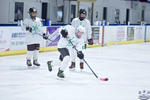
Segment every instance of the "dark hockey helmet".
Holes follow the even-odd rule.
[[[86,16],[87,13],[85,9],[80,9],[79,14],[82,15],[80,14],[85,14]]]
[[[79,14],[79,18],[81,21],[85,19],[86,17],[87,12],[86,11],[85,9],[80,9]],[[81,16],[81,14],[82,14],[82,15]],[[84,14],[84,15],[83,16],[83,14]]]
[[[36,16],[36,14],[33,16],[32,13],[38,13],[37,12],[37,10],[33,7],[29,9],[29,14],[32,19],[35,20]]]
[[[29,13],[35,12],[36,14],[37,12],[37,10],[33,7],[29,9]]]

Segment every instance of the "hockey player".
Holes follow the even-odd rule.
[[[78,41],[79,46],[76,47],[78,50],[84,52],[85,51],[84,48],[85,50],[84,45],[84,37],[80,35],[84,35],[85,33],[85,28],[81,26],[79,26],[76,30],[76,37]],[[75,65],[77,54],[76,55],[76,51],[73,47],[71,50],[71,66],[69,66],[70,71],[71,70],[75,70]],[[80,68],[82,71],[83,67],[83,61],[84,60],[80,59]]]
[[[60,56],[59,58],[61,62],[57,75],[59,78],[63,78],[65,77],[64,75],[64,71],[70,61],[70,53],[72,53],[72,50],[75,45],[76,47],[79,51],[80,52],[75,52],[73,53],[77,53],[77,57],[80,59],[83,59],[84,58],[84,54],[82,52],[82,43],[83,43],[85,42],[81,40],[80,40],[82,36],[82,32],[80,32],[76,34],[75,33],[75,28],[70,25],[66,25],[68,26],[65,26],[65,28],[61,29],[60,33],[61,35],[61,37],[58,43],[58,51],[60,52]],[[51,61],[48,61],[49,64],[48,65],[49,69],[52,69],[52,66]],[[73,47],[72,44],[70,42],[70,40],[73,44]]]
[[[85,9],[80,9],[79,13],[79,17],[78,18],[74,18],[71,24],[74,28],[75,26],[76,31],[77,29],[77,27],[81,25],[81,26],[85,28],[85,32],[83,36],[84,38],[84,43],[85,43],[84,47],[86,50],[86,46],[87,42],[89,45],[93,45],[93,41],[92,36],[91,26],[90,22],[86,19],[86,14],[87,14]],[[71,66],[69,68],[71,69],[75,67],[75,63],[74,60],[71,64]],[[80,68],[83,69],[84,68],[84,64],[82,61],[80,64]]]
[[[32,66],[31,60],[32,54],[33,56],[33,64],[37,66],[41,66],[40,65],[38,61],[38,58],[40,45],[39,41],[42,35],[44,39],[48,39],[49,38],[45,35],[46,34],[42,32],[41,28],[42,26],[41,19],[37,17],[37,10],[33,7],[34,8],[30,8],[29,11],[30,18],[26,19],[23,21],[23,25],[22,26],[25,31],[26,35],[27,49],[27,55],[26,59],[27,59],[26,63],[28,67]]]

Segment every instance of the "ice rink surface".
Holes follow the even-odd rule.
[[[96,79],[86,65],[84,72],[73,72],[66,69],[65,73],[66,79],[64,80],[57,80],[56,75],[58,70],[58,66],[54,66],[52,73],[48,71],[46,63],[48,60],[58,60],[59,52],[48,52],[39,54],[39,62],[41,63],[41,67],[38,69],[27,69],[26,64],[26,55],[22,55],[10,56],[0,57],[0,100],[138,100],[138,92],[144,90],[150,90],[150,43],[142,43],[140,44],[118,45],[109,46],[105,47],[90,48],[86,50],[85,60],[88,62],[91,67],[96,73],[99,76],[104,77],[108,77],[110,81],[104,82],[100,81]],[[77,65],[77,70],[79,70],[78,62]]]

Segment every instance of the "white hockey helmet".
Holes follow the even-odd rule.
[[[85,32],[85,28],[80,25],[80,26],[77,27],[77,32],[80,32],[84,34]]]
[[[74,27],[70,25],[65,25],[67,26],[63,26],[59,28],[59,33],[61,30],[65,30],[69,32],[67,33],[71,33],[75,32],[75,28]]]
[[[76,30],[76,36],[79,38],[83,37],[82,36],[85,32],[85,28],[81,26],[78,26]]]

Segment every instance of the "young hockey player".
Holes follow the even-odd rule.
[[[26,59],[27,59],[26,63],[28,67],[31,67],[32,65],[31,60],[32,54],[33,56],[33,64],[37,66],[41,66],[40,65],[38,61],[38,58],[40,45],[39,41],[41,37],[40,35],[42,35],[44,39],[48,39],[48,37],[43,33],[41,29],[42,26],[41,19],[35,16],[37,16],[37,10],[33,7],[34,8],[30,8],[29,11],[30,18],[24,20],[23,22],[23,26],[22,26],[25,31],[26,35],[27,49],[27,55]]]
[[[81,26],[79,26],[76,30],[76,34],[77,40],[79,45],[75,48],[77,48],[77,50],[84,52],[85,50],[85,46],[84,48],[85,43],[84,45],[84,39],[82,35],[86,34],[85,33],[85,28]],[[71,50],[71,66],[69,66],[70,71],[71,70],[75,70],[75,65],[77,54],[76,55],[76,51],[73,47]],[[83,61],[84,60],[80,59],[80,68],[82,71],[83,67]]]
[[[86,14],[87,14],[85,9],[80,9],[79,13],[79,17],[73,19],[72,23],[71,24],[74,28],[75,26],[76,31],[77,29],[77,27],[81,26],[85,28],[85,32],[83,36],[84,38],[85,47],[84,47],[86,50],[86,46],[87,42],[89,45],[93,45],[92,35],[91,26],[90,22],[86,19]],[[73,67],[73,70],[75,66],[75,62],[72,62],[70,67],[68,68],[72,69]],[[84,68],[84,64],[82,61],[80,64],[80,68],[83,69]]]
[[[65,76],[64,77],[64,72],[65,68],[69,65],[67,64],[70,63],[70,57],[73,57],[69,55],[73,53],[72,51],[74,48],[73,49],[74,45],[79,51],[80,52],[73,52],[76,53],[78,58],[81,59],[85,58],[84,57],[84,54],[82,52],[82,46],[84,42],[81,38],[82,38],[82,34],[84,33],[81,32],[75,33],[75,28],[70,25],[65,26],[60,32],[61,36],[61,37],[58,43],[58,51],[60,52],[60,56],[59,58],[61,62],[57,75],[60,78],[64,78]],[[48,61],[48,66],[51,72],[52,68],[52,64],[51,61]],[[72,41],[73,45],[71,43]]]

